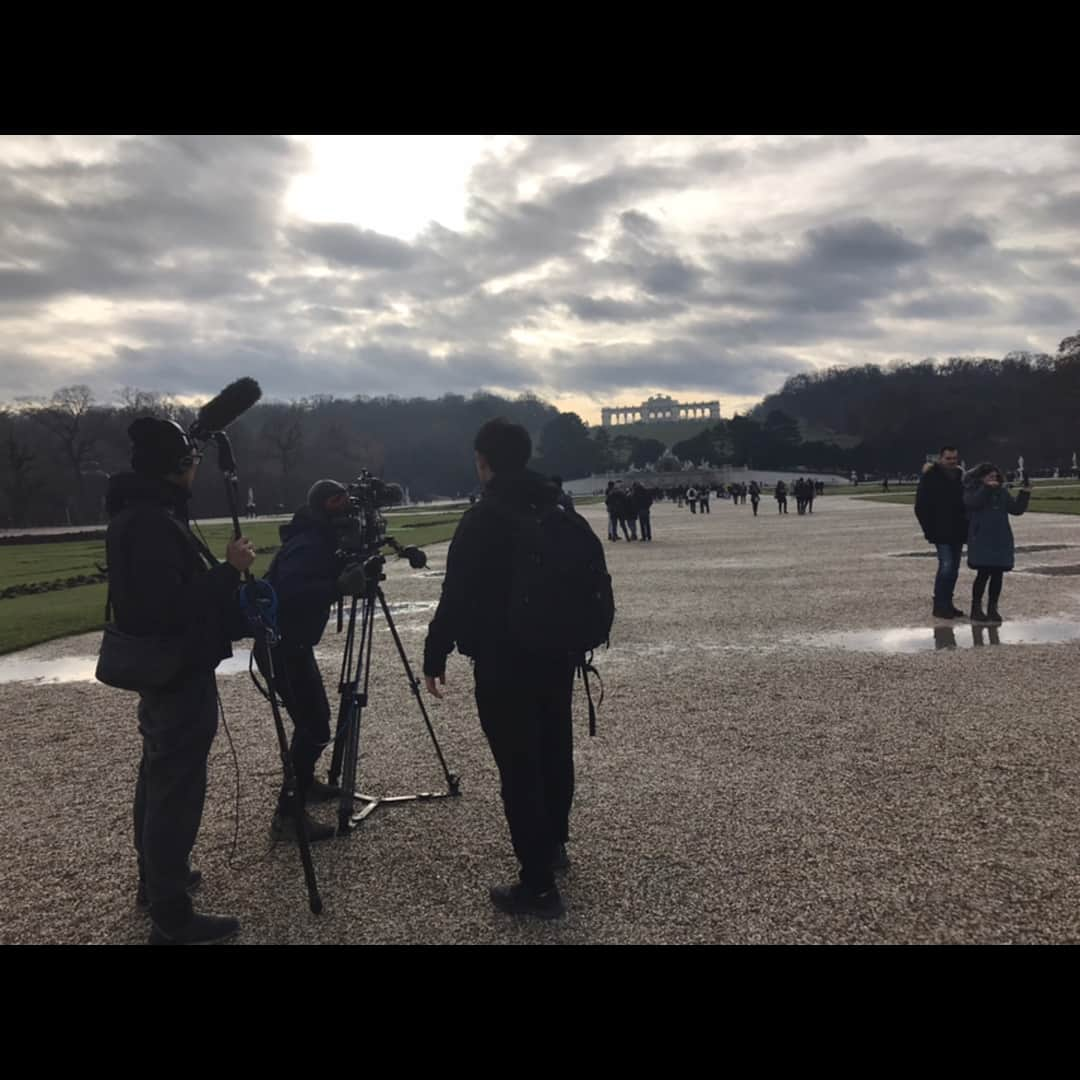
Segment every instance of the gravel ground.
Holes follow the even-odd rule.
[[[269,844],[268,824],[280,771],[270,713],[244,676],[219,677],[222,701],[241,766],[238,827],[235,766],[223,731],[213,747],[208,801],[195,858],[205,875],[198,906],[241,916],[240,943],[1048,943],[1080,940],[1080,743],[1071,692],[1076,645],[1015,645],[895,654],[824,647],[822,633],[923,626],[929,641],[933,560],[891,556],[926,549],[908,507],[861,503],[839,496],[817,501],[813,516],[779,518],[770,499],[758,518],[721,500],[707,517],[662,504],[654,508],[654,544],[607,544],[618,608],[612,648],[597,659],[607,689],[596,738],[588,738],[583,695],[576,695],[578,787],[564,896],[570,912],[558,925],[511,919],[492,910],[486,889],[516,872],[498,797],[496,772],[475,718],[469,664],[458,655],[449,662],[447,700],[428,706],[445,755],[463,781],[460,798],[379,808],[354,834],[313,848],[325,912],[309,913],[296,848]],[[0,709],[7,735],[2,771],[0,942],[134,943],[146,940],[148,919],[135,911],[129,808],[138,755],[133,696],[87,683],[0,685]],[[379,794],[439,788],[442,775],[386,630],[376,642],[371,711],[365,714],[361,788]],[[393,564],[386,587],[410,656],[418,662],[447,547],[438,545],[424,574]],[[1018,572],[1007,576],[1001,607],[1009,620],[1052,616],[1080,620],[1080,581]],[[1019,544],[1080,544],[1075,518],[1035,514],[1013,521]],[[29,649],[28,659],[96,653],[96,634]],[[1019,567],[1076,563],[1080,547],[1021,555]],[[320,653],[329,684],[335,682],[339,638],[330,630]],[[602,506],[584,509],[599,534],[606,534]],[[972,574],[964,569],[956,598],[965,606]]]

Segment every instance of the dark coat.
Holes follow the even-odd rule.
[[[653,494],[647,489],[637,484],[631,491],[631,501],[634,515],[641,515],[649,512],[654,500]]]
[[[609,515],[622,519],[629,515],[628,494],[618,487],[615,487],[606,493],[605,502]]]
[[[534,508],[547,507],[557,503],[558,487],[527,468],[518,472],[496,474],[485,489],[482,499],[462,516],[449,549],[440,602],[429,628],[424,651],[424,675],[433,676],[444,673],[446,660],[456,645],[460,652],[474,658],[496,652],[508,639],[513,540],[517,525],[515,517]]]
[[[283,644],[287,646],[313,647],[320,641],[328,621],[331,607],[339,594],[337,583],[340,569],[335,553],[338,545],[336,535],[330,525],[320,520],[305,506],[296,512],[291,522],[280,527],[281,546],[265,576],[277,593],[279,605],[279,623]]]
[[[960,470],[950,471],[936,463],[925,465],[916,494],[915,513],[927,541],[934,544],[963,544],[968,534],[968,524],[964,501],[963,479]]]
[[[231,638],[243,636],[238,604],[239,572],[228,563],[218,563],[205,549],[190,530],[187,506],[191,493],[165,479],[124,472],[110,477],[105,506],[111,520],[106,533],[109,597],[116,625],[124,633],[139,636],[175,637],[191,668],[211,668],[232,655]]]
[[[1014,566],[1015,543],[1009,520],[1009,514],[1019,516],[1028,509],[1029,492],[1022,490],[1019,496],[1013,497],[1005,486],[993,489],[983,484],[983,478],[997,467],[984,462],[964,475],[964,503],[969,515],[968,548],[968,566],[973,569],[1011,570]]]

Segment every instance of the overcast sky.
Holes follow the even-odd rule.
[[[209,395],[240,374],[258,378],[267,397],[294,398],[317,393],[423,395],[530,390],[597,423],[601,404],[634,404],[659,391],[687,400],[720,398],[725,417],[780,386],[787,375],[824,366],[1027,350],[1053,352],[1062,338],[1080,329],[1080,136],[640,136],[0,137],[0,400],[47,394],[62,385],[85,381],[106,402],[124,385],[185,395]]]

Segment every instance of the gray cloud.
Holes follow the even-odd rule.
[[[347,225],[321,224],[306,224],[290,227],[288,234],[294,246],[304,252],[321,256],[329,261],[347,266],[366,268],[403,269],[416,262],[417,254],[412,246],[396,238]]]
[[[965,256],[983,251],[993,243],[990,232],[978,223],[968,223],[944,227],[934,231],[930,238],[930,245],[936,252],[946,255]]]
[[[1058,295],[1051,293],[1035,293],[1022,298],[1016,318],[1018,322],[1039,325],[1070,325],[1080,323],[1080,304],[1068,302]]]
[[[927,320],[982,316],[992,312],[998,303],[991,295],[981,292],[971,292],[959,290],[946,290],[935,292],[902,302],[894,307],[893,314],[898,317]]]
[[[737,395],[763,395],[790,375],[810,369],[806,362],[769,350],[736,350],[695,340],[665,339],[647,347],[610,346],[590,349],[585,358],[559,351],[552,356],[560,379],[579,391],[601,397],[618,391],[619,386],[658,385],[678,391],[709,386],[723,387],[726,394]]]
[[[681,303],[660,303],[652,300],[640,301],[623,301],[607,297],[578,296],[570,295],[563,298],[563,302],[576,317],[584,321],[601,322],[632,323],[658,319],[664,319],[687,310],[686,305]]]
[[[290,218],[284,204],[290,184],[309,164],[302,145],[276,136],[0,140],[0,400],[89,380],[104,398],[120,384],[187,394],[215,392],[225,378],[251,371],[277,397],[327,393],[463,394],[482,387],[619,398],[624,387],[696,391],[709,386],[720,396],[758,396],[813,364],[966,353],[1001,354],[1037,342],[1048,353],[1077,328],[1080,230],[1074,139],[826,136],[769,139],[548,136],[527,138],[478,162],[468,181],[463,228],[432,224],[411,242],[379,232],[379,223],[311,223]],[[65,298],[89,301],[99,307],[56,305]]]

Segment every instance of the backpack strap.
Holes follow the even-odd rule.
[[[576,671],[582,677],[588,703],[589,721],[589,731],[590,737],[594,737],[596,733],[596,708],[603,703],[604,695],[604,687],[598,671],[592,663],[593,652],[589,652],[588,656],[582,654],[576,665]],[[600,684],[601,691],[599,701],[594,704],[591,694],[588,677],[589,672],[595,675]]]

